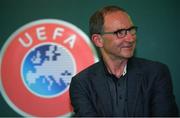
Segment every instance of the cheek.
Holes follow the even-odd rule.
[[[110,49],[110,50],[114,48],[118,47],[118,43],[116,43],[113,41],[107,41],[104,45],[105,47]]]
[[[113,43],[113,46],[117,48],[120,48],[124,45],[125,41],[121,40],[117,40],[117,41]]]

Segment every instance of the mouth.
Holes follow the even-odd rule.
[[[132,42],[130,43],[124,43],[121,47],[121,48],[125,48],[132,49],[134,47],[135,43],[136,42]]]
[[[129,45],[125,45],[121,47],[123,48],[133,48],[133,44]]]

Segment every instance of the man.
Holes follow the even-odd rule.
[[[168,69],[166,65],[160,63],[138,58],[133,57],[134,52],[136,44],[136,34],[137,28],[132,22],[130,17],[126,11],[116,6],[106,6],[92,15],[89,22],[91,39],[95,45],[99,48],[101,55],[101,60],[97,63],[89,67],[72,78],[70,89],[70,96],[73,108],[74,108],[75,116],[178,116],[178,112],[173,93],[172,84],[170,74]]]

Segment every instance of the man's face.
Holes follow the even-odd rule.
[[[104,53],[112,58],[116,58],[127,59],[133,56],[134,50],[135,50],[136,40],[136,34],[132,34],[128,31],[126,35],[125,36],[120,38],[115,35],[116,34],[107,34],[101,35],[103,41],[101,42],[103,43],[101,49],[102,53]],[[125,12],[124,12],[119,11],[115,12],[107,14],[106,15],[104,18],[104,32],[113,32],[118,30],[119,29],[127,29],[133,26],[133,24],[130,18]]]

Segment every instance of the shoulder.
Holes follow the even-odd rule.
[[[136,66],[142,69],[152,69],[152,68],[156,69],[157,67],[157,69],[164,68],[168,68],[167,65],[164,64],[160,62],[146,59],[142,58],[135,57],[131,59],[130,58],[130,63],[134,65],[135,66]]]
[[[170,78],[170,73],[169,69],[167,65],[157,61],[148,60],[148,59],[139,58],[135,57],[137,58],[133,58],[128,62],[129,64],[132,68],[136,68],[139,72],[144,74],[145,75],[149,77],[153,77],[153,78],[158,76],[158,77],[160,76],[162,76],[160,77],[165,76]]]
[[[90,66],[78,73],[74,76],[72,77],[70,85],[70,91],[73,91],[74,88],[79,90],[79,89],[88,90],[91,88],[92,88],[91,85],[91,83],[96,81],[97,77],[97,75],[96,77],[97,73],[101,73],[101,69],[103,68],[101,64],[101,62],[98,62]]]
[[[84,78],[85,79],[94,74],[98,72],[97,71],[101,70],[103,67],[101,63],[103,62],[98,62],[96,63],[91,65],[83,70],[76,74],[73,78],[78,78],[76,79]]]
[[[142,81],[144,88],[151,88],[156,89],[156,86],[158,89],[158,86],[164,86],[166,88],[167,86],[171,86],[172,82],[171,82],[172,80],[170,72],[167,65],[164,64],[160,62],[156,61],[149,60],[140,58],[133,58],[130,62],[132,66],[131,65],[132,70],[133,70],[139,74],[142,78],[141,81],[142,79],[141,83]],[[131,68],[129,72],[131,71],[132,73]],[[162,85],[163,84],[165,85]]]

